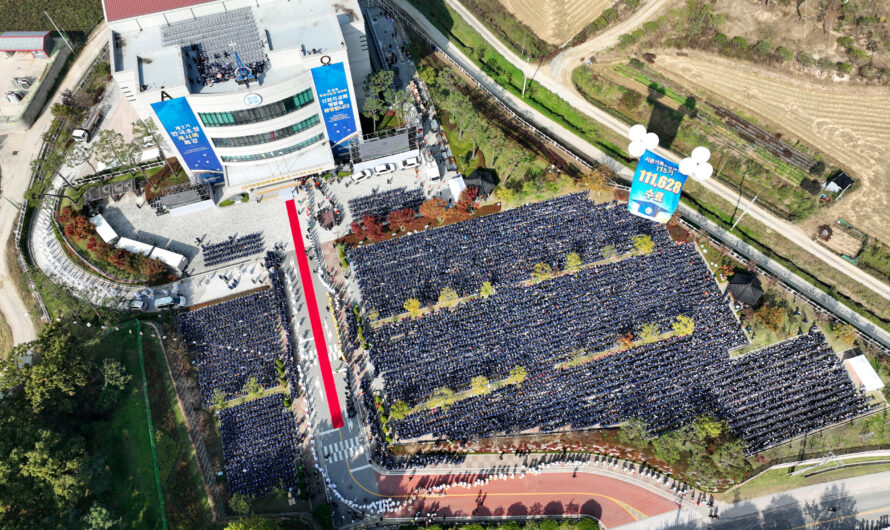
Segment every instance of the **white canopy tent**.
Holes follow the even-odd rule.
[[[858,382],[864,389],[867,392],[875,390],[879,390],[885,386],[865,355],[860,355],[844,361],[844,364],[853,377],[854,383]]]
[[[454,201],[456,203],[459,199],[460,195],[463,190],[467,188],[463,178],[459,176],[448,181],[448,185]]]
[[[94,225],[96,231],[100,237],[105,243],[110,244],[117,240],[119,236],[101,214],[97,214],[89,219],[90,223]]]

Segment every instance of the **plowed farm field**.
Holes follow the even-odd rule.
[[[570,39],[589,23],[601,14],[607,8],[615,2],[612,0],[500,0],[506,9],[521,22],[530,28],[537,36],[551,44],[561,44]]]
[[[809,81],[744,64],[710,56],[675,56],[661,53],[657,57],[653,67],[691,90],[703,90],[710,101],[713,97],[743,112],[753,115],[767,128],[782,132],[786,139],[799,139],[824,153],[830,161],[840,166],[858,181],[857,187],[832,207],[820,210],[807,224],[843,218],[859,229],[890,243],[890,162],[887,150],[890,143],[890,91],[885,87],[870,87],[843,82]]]

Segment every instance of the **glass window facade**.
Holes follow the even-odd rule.
[[[216,127],[241,125],[265,121],[288,114],[305,107],[315,100],[310,88],[295,95],[279,101],[253,108],[224,112],[198,113],[203,125],[207,127]]]
[[[299,150],[324,140],[324,134],[318,134],[294,145],[281,149],[269,152],[249,155],[225,156],[221,156],[222,162],[244,162],[262,160],[282,156]]]
[[[255,145],[271,142],[294,135],[319,124],[321,120],[317,114],[310,117],[295,124],[280,129],[260,134],[226,138],[210,138],[216,147],[239,147]]]

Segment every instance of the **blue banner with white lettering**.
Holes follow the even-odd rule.
[[[666,223],[678,206],[682,188],[687,177],[679,172],[678,165],[658,155],[646,150],[637,165],[632,184],[629,199],[628,208],[633,214],[662,223]]]
[[[198,180],[210,184],[215,184],[224,182],[223,169],[220,162],[212,148],[186,98],[181,97],[150,104],[152,108],[158,117],[180,154],[182,159]]]
[[[345,141],[358,134],[353,111],[353,105],[345,70],[343,62],[314,67],[311,72],[327,132],[334,154],[343,154],[349,152]]]

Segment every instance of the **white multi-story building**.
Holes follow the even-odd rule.
[[[180,161],[193,181],[225,186],[222,196],[248,191],[259,194],[291,186],[295,179],[335,168],[336,158],[347,152],[349,139],[361,136],[359,113],[363,100],[362,83],[371,70],[364,21],[356,0],[332,2],[325,0],[104,0],[105,17],[108,22],[113,76],[141,118],[153,118],[168,135]]]

